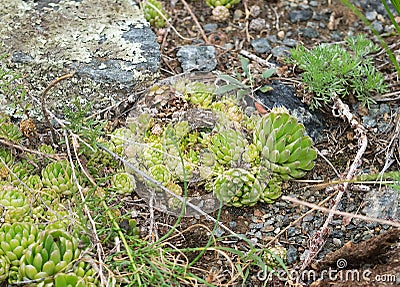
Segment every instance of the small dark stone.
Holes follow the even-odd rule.
[[[320,35],[319,34],[315,29],[309,27],[303,28],[298,29],[297,33],[304,37],[309,38],[316,38]]]
[[[284,46],[275,46],[271,51],[274,57],[278,58],[279,57],[285,57],[290,55],[290,49],[288,47]]]
[[[265,38],[259,38],[251,41],[251,44],[253,48],[254,48],[257,53],[268,53],[271,51],[271,47],[267,39]]]
[[[289,19],[292,23],[296,23],[301,21],[305,21],[309,20],[312,16],[313,13],[312,10],[294,10],[290,12],[289,13]]]
[[[295,262],[298,258],[298,252],[296,248],[291,245],[290,245],[287,250],[286,255],[286,259],[288,264],[291,264]]]
[[[216,31],[218,28],[218,24],[214,23],[208,23],[204,25],[203,24],[203,28],[206,33],[208,33]]]
[[[298,43],[298,41],[294,39],[289,39],[287,38],[283,40],[282,43],[283,44],[286,46],[291,47],[295,47]]]

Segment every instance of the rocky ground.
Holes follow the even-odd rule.
[[[188,7],[181,1],[165,1],[165,8],[171,16],[171,24],[175,29],[155,29],[162,50],[162,77],[169,77],[196,67],[204,71],[216,70],[229,74],[240,67],[239,55],[243,50],[277,65],[279,73],[271,79],[274,90],[268,94],[256,94],[269,107],[278,104],[287,105],[290,101],[294,109],[305,106],[301,100],[307,97],[300,81],[300,71],[282,60],[295,45],[304,45],[310,48],[320,43],[335,43],[343,41],[346,36],[364,33],[372,37],[368,28],[350,11],[338,1],[265,1],[249,0],[235,6],[227,20],[219,22],[212,18],[211,9],[202,1],[188,1]],[[311,237],[320,230],[327,217],[325,213],[283,200],[279,200],[272,205],[259,204],[252,208],[223,207],[221,222],[236,233],[244,235],[255,243],[264,246],[284,246],[287,251],[287,266],[291,270],[301,265],[309,251]],[[316,147],[325,158],[319,156],[316,166],[307,176],[308,181],[288,184],[283,194],[330,208],[336,193],[332,184],[347,173],[359,148],[353,130],[346,121],[332,116],[332,107],[327,105],[317,112],[311,111],[311,120],[305,124],[316,143]],[[398,137],[398,96],[394,99],[381,95],[368,112],[351,100],[346,100],[359,121],[367,128],[368,147],[356,174],[378,172],[384,167],[390,139]],[[339,211],[399,221],[398,193],[375,185],[350,184],[348,191],[339,204]],[[349,242],[360,243],[382,236],[392,229],[391,225],[339,216],[335,216],[330,225],[330,234],[316,259],[322,259],[328,254],[336,251],[342,254],[326,265],[335,267],[339,258],[350,261],[349,252],[340,252]],[[379,1],[360,1],[359,5],[377,31],[383,35],[389,35],[391,28],[385,12]],[[399,91],[398,78],[383,52],[376,56],[376,65],[385,73],[392,92]],[[361,259],[351,265],[351,269],[380,267],[382,256],[387,250],[382,248],[381,252],[369,253],[369,260]],[[193,230],[185,234],[185,239],[177,244],[184,246],[199,246],[208,239],[203,230]],[[244,286],[262,286],[266,281],[259,278],[257,268],[253,268],[253,272]],[[181,224],[183,228],[200,223],[212,228],[212,223],[202,218],[187,218]],[[220,269],[224,262],[212,260],[208,261],[206,256],[199,264],[203,267]],[[157,212],[156,222],[173,223],[176,218]],[[398,36],[386,36],[387,43],[398,50]],[[223,241],[226,245],[239,247],[243,243],[235,239]],[[396,264],[386,270],[397,275],[397,284],[400,279],[399,269]],[[222,228],[217,228],[213,235],[219,237],[230,234]],[[370,252],[363,246],[351,245],[353,252]],[[253,69],[260,71],[266,68],[260,62],[252,61]],[[284,281],[275,280],[267,283],[272,286],[286,286]],[[390,170],[399,170],[398,160],[391,166]],[[390,241],[398,245],[398,232]],[[388,253],[382,257],[388,262],[392,256]],[[202,32],[191,14],[197,17]],[[317,284],[340,284],[334,281]],[[344,286],[352,286],[356,282],[347,282]],[[315,280],[306,280],[302,283],[309,284]],[[365,282],[361,286],[376,286]],[[371,241],[371,245],[376,245],[376,241]],[[317,268],[315,264],[307,268]]]

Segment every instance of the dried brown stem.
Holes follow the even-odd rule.
[[[349,107],[345,104],[335,95],[334,102],[333,113],[335,117],[340,117],[348,121],[355,132],[358,141],[359,149],[354,160],[349,169],[345,178],[345,182],[338,184],[335,188],[338,192],[334,200],[334,204],[329,211],[328,217],[321,229],[317,231],[311,239],[310,244],[310,250],[301,267],[301,270],[305,270],[310,263],[314,259],[325,244],[327,238],[330,232],[329,226],[335,214],[339,214],[337,208],[344,194],[347,190],[350,180],[353,178],[356,171],[361,162],[361,159],[367,147],[368,141],[365,128],[361,125],[350,111]],[[365,220],[373,220],[367,217],[364,217]],[[389,224],[389,222],[393,225],[393,222],[388,221],[384,224]],[[349,214],[352,218],[357,216]]]
[[[66,155],[64,154],[48,154],[35,150],[30,149],[20,145],[14,143],[10,141],[5,140],[0,138],[0,144],[2,144],[7,146],[12,147],[21,151],[26,152],[40,156],[56,160],[66,159]]]
[[[190,7],[185,0],[180,0],[183,4],[187,10],[198,28],[201,35],[206,44],[210,44],[208,39],[197,18],[194,14]]]

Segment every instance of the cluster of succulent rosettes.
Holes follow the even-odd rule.
[[[136,188],[136,181],[133,175],[130,174],[126,172],[121,172],[114,174],[111,178],[111,186],[116,193],[123,194],[129,194],[133,192]]]
[[[1,219],[9,223],[20,221],[27,217],[29,213],[30,209],[30,203],[23,191],[19,189],[12,186],[0,185],[0,214],[5,218]]]
[[[61,161],[50,162],[46,167],[42,169],[42,180],[43,186],[53,189],[58,193],[64,195],[70,195],[78,191],[78,187],[73,177],[72,173],[72,169],[69,162],[66,160],[59,160]]]
[[[224,129],[217,133],[211,138],[211,142],[210,149],[214,154],[217,162],[223,165],[230,166],[235,162],[236,162],[240,159],[248,144],[247,141],[240,131],[237,131],[233,129]]]
[[[0,123],[0,138],[8,140],[15,143],[19,143],[21,140],[23,136],[18,126],[10,122]]]
[[[213,184],[214,193],[217,198],[223,202],[233,206],[239,207],[244,205],[249,206],[253,206],[260,200],[260,196],[262,192],[260,183],[258,181],[252,173],[244,169],[240,168],[233,168],[225,171],[216,178]]]
[[[199,107],[202,108],[210,108],[211,105],[215,97],[215,87],[203,83],[197,82],[192,82],[194,83],[189,83],[184,86],[182,90],[185,96],[186,101],[187,100],[194,105]]]
[[[304,126],[297,121],[297,119],[290,115],[288,111],[284,108],[274,108],[268,115],[261,118],[254,130],[253,135],[253,142],[257,147],[260,153],[261,161],[261,165],[280,177],[286,180],[293,178],[300,178],[304,176],[306,172],[312,169],[317,155],[316,151],[312,146],[312,141],[310,137],[306,135]]]
[[[48,284],[52,284],[54,280],[52,276],[60,272],[67,272],[72,268],[72,264],[79,256],[81,251],[78,247],[78,240],[66,232],[61,230],[44,230],[39,235],[37,241],[31,244],[20,259],[19,274],[19,281],[42,279],[42,286],[53,286]]]
[[[2,161],[0,161],[0,180],[3,180],[7,178],[9,174],[9,170],[12,165],[13,165],[14,161],[14,157],[10,151],[6,149],[0,148],[0,159],[1,157]]]
[[[156,28],[162,28],[166,26],[166,22],[165,18],[167,18],[167,14],[165,10],[164,10],[161,2],[156,0],[147,0],[147,2],[144,6],[144,14],[145,18],[150,24],[152,26]]]

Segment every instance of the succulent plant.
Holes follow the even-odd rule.
[[[66,232],[61,230],[45,230],[40,233],[37,241],[29,246],[25,253],[20,260],[19,279],[24,281],[27,280],[43,279],[45,284],[47,283],[54,282],[52,276],[60,272],[64,272],[68,270],[72,267],[72,262],[78,258],[80,254],[80,250],[77,246],[78,240],[70,235]]]
[[[63,273],[59,273],[55,276],[54,281],[54,287],[81,287],[92,286],[90,285],[86,285],[85,281],[74,273],[69,273],[67,274]]]
[[[37,239],[39,231],[37,227],[34,224],[26,222],[15,222],[11,224],[6,223],[1,226],[0,231],[0,255],[7,257],[10,265],[18,267],[20,264],[20,259],[23,255],[27,249],[30,244],[34,243]]]
[[[155,165],[149,168],[149,173],[153,179],[161,183],[168,183],[172,178],[171,172],[168,169],[165,165],[159,164],[157,165]]]
[[[304,176],[306,172],[312,169],[317,155],[315,150],[312,146],[312,141],[310,137],[306,135],[304,126],[297,121],[294,117],[290,115],[286,109],[280,108],[274,108],[270,113],[259,121],[253,133],[253,142],[260,149],[262,160],[262,165],[278,175],[284,179],[296,178],[300,178]]]
[[[257,179],[248,171],[244,169],[238,168],[234,168],[227,170],[218,176],[215,180],[213,186],[214,193],[217,198],[221,201],[229,205],[239,207],[244,205],[249,206],[255,205],[259,201],[261,193],[261,186]]]
[[[8,177],[9,173],[8,167],[10,169],[14,162],[14,158],[12,154],[9,150],[1,148],[0,149],[0,157],[3,161],[0,161],[0,179],[4,179]]]
[[[266,168],[262,166],[256,168],[259,169],[255,171],[255,175],[257,179],[260,184],[260,191],[261,189],[260,200],[261,202],[270,203],[272,203],[281,196],[282,192],[282,180],[278,177],[270,172],[267,168]]]
[[[214,152],[216,160],[221,164],[226,165],[230,165],[239,160],[240,159],[245,148],[247,146],[247,142],[240,132],[232,129],[225,129],[214,135],[211,139],[211,143],[210,150]]]
[[[18,126],[15,125],[11,123],[2,123],[0,126],[0,138],[1,138],[17,143],[19,143],[22,138],[22,134],[18,127]]]
[[[185,97],[189,102],[202,108],[208,108],[210,107],[214,97],[215,86],[209,85],[202,83],[196,82],[192,82],[194,83],[190,83],[186,84],[184,94],[185,92]]]
[[[147,145],[147,146],[143,148],[142,153],[140,156],[143,158],[144,162],[143,162],[146,167],[149,168],[153,166],[162,164],[164,155],[163,154],[163,147],[161,143],[153,142]]]
[[[163,8],[161,2],[156,0],[147,0],[147,4],[145,4],[144,9],[144,15],[146,19],[150,24],[150,25],[154,27],[159,28],[165,27],[166,23],[164,16],[166,19],[167,15],[167,14]],[[161,13],[163,16],[159,15]]]
[[[125,172],[121,172],[114,174],[111,178],[111,186],[117,193],[122,194],[129,194],[133,192],[136,188],[136,181],[133,175],[130,174]]]
[[[53,162],[45,167],[42,171],[42,181],[44,186],[54,189],[57,193],[65,195],[70,195],[74,193],[78,190],[77,184],[74,181],[72,174],[72,169],[68,161],[64,160]]]
[[[229,9],[230,8],[234,5],[240,3],[240,0],[206,0],[206,4],[210,6],[211,7],[223,6]]]
[[[111,170],[115,170],[118,166],[118,162],[107,152],[104,151],[100,149],[97,149],[97,150],[89,155],[89,158],[87,164],[87,168],[90,174],[94,176],[98,175],[96,176],[102,177],[106,176],[108,172],[111,172]],[[104,145],[107,149],[113,150],[114,147],[111,147],[111,144],[103,142],[100,144]]]
[[[217,21],[219,22],[223,22],[229,19],[230,15],[229,9],[227,7],[223,6],[217,6],[213,8],[212,13],[212,19]]]
[[[25,180],[25,184],[32,189],[38,190],[42,188],[43,186],[43,184],[39,175],[35,174],[36,175],[31,175],[26,178]]]
[[[34,169],[33,165],[28,163],[25,159],[21,161],[17,162],[11,167],[12,173],[9,173],[8,178],[9,182],[15,186],[20,186],[22,180],[24,183]]]
[[[285,247],[281,246],[275,246],[271,248],[269,248],[266,252],[265,250],[264,257],[265,262],[269,267],[274,268],[275,268],[281,265],[277,258],[280,258],[281,261],[284,262],[286,261],[286,257],[287,251]]]
[[[24,193],[20,190],[14,187],[10,186],[0,186],[0,201],[1,209],[6,208],[1,212],[5,212],[5,216],[4,221],[10,223],[23,220],[28,214],[30,209],[30,205]]]
[[[3,255],[0,255],[0,283],[6,280],[7,279],[9,275],[9,271],[10,265],[9,261],[7,257]]]
[[[95,270],[88,262],[80,261],[74,269],[74,272],[78,277],[83,279],[83,282],[87,285],[83,285],[90,287],[99,286],[99,280],[97,279]]]
[[[118,128],[112,132],[110,141],[113,145],[110,145],[112,151],[118,154],[118,155],[122,155],[124,149],[124,145],[127,139],[128,139],[132,136],[132,132],[129,129],[125,128]]]

